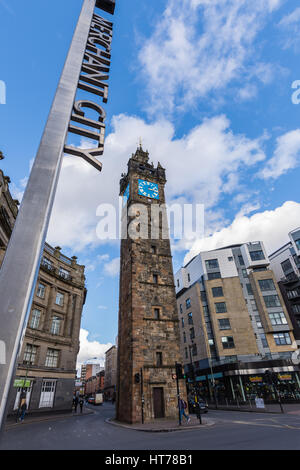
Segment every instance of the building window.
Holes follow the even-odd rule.
[[[270,295],[268,296],[264,296],[264,301],[267,308],[270,307],[280,307],[281,305],[280,300],[278,296],[279,295]]]
[[[197,345],[195,344],[193,344],[191,348],[192,356],[197,356]]]
[[[51,331],[51,333],[55,335],[59,335],[60,331],[61,319],[59,317],[55,316],[54,316],[52,320]]]
[[[261,319],[259,315],[256,315],[255,318],[256,323],[258,328],[262,328],[262,326]]]
[[[221,273],[219,272],[215,272],[213,273],[208,273],[208,280],[219,279],[221,278]]]
[[[152,244],[151,249],[152,254],[156,254],[157,250],[156,246],[154,244],[153,246]]]
[[[187,274],[188,282],[190,282],[190,274],[189,273]]]
[[[187,300],[186,298],[186,309],[189,309],[191,306],[191,301],[189,297]]]
[[[219,268],[219,266],[218,259],[213,259],[211,260],[206,260],[205,262],[207,270],[208,269],[212,269]]]
[[[35,363],[37,352],[37,346],[34,346],[30,344],[27,344],[25,348],[23,362],[23,364],[32,365],[36,364]]]
[[[38,309],[33,309],[30,324],[30,328],[37,329],[38,329],[40,321],[41,313],[42,312]]]
[[[191,340],[195,338],[195,333],[194,328],[190,328],[190,338]]]
[[[244,266],[245,265],[244,260],[242,255],[238,255],[238,258],[240,265]]]
[[[154,308],[154,318],[158,320],[159,318],[160,320],[160,309],[158,308]]]
[[[56,381],[46,380],[44,380],[42,386],[39,408],[47,407],[48,408],[53,407],[54,397],[55,393]]]
[[[268,343],[266,337],[267,336],[263,333],[261,333],[260,336],[262,344],[263,347],[266,348],[268,347]]]
[[[45,297],[46,286],[41,283],[39,283],[38,286],[37,290],[37,294],[36,295],[40,298],[44,299]]]
[[[271,319],[271,324],[275,326],[276,325],[288,324],[287,320],[283,312],[278,312],[274,313],[269,313],[270,321]]]
[[[300,297],[300,288],[298,288],[296,289],[287,291],[286,293],[288,298],[290,299],[294,299],[295,298]]]
[[[253,310],[257,310],[257,305],[255,299],[250,299],[251,306]]]
[[[207,302],[207,296],[205,291],[201,291],[201,298],[202,302]]]
[[[293,271],[293,268],[291,263],[289,259],[288,259],[281,263],[281,266],[284,273],[291,271]]]
[[[181,320],[182,328],[184,328],[184,319],[182,316]]]
[[[226,313],[227,311],[226,303],[224,302],[219,302],[215,303],[215,305],[216,313]]]
[[[158,282],[158,275],[157,274],[153,274],[153,283],[157,284]]]
[[[156,365],[157,367],[161,367],[163,363],[162,358],[162,352],[156,352]]]
[[[290,345],[291,343],[291,341],[290,334],[286,332],[281,332],[283,333],[279,333],[273,334],[274,339],[277,346],[284,345]]]
[[[223,292],[223,288],[221,287],[213,287],[212,290],[213,297],[222,297],[224,296]]]
[[[183,342],[186,343],[186,334],[184,330],[183,335]]]
[[[234,341],[233,337],[222,337],[221,342],[222,340],[222,344],[224,349],[228,349],[235,348]]]
[[[261,291],[265,291],[276,290],[274,283],[275,282],[271,279],[266,279],[262,280],[258,280]]]
[[[59,276],[65,279],[70,279],[70,272],[66,270],[61,267],[59,269]]]
[[[292,306],[292,309],[294,313],[300,313],[300,304],[296,304]]]
[[[181,305],[180,303],[180,313],[183,313],[182,303]]]
[[[233,261],[233,257],[231,255],[229,258],[228,256],[228,261]]]
[[[186,346],[185,351],[185,358],[188,359],[188,349]]]
[[[63,306],[64,302],[64,294],[63,294],[59,292],[57,292],[56,297],[56,302],[55,300],[56,305]]]
[[[298,240],[295,240],[295,244],[296,244],[298,250],[300,250],[300,239],[296,239]]]
[[[179,289],[179,280],[177,278],[177,286]]]
[[[209,309],[207,305],[203,305],[203,311],[205,315],[208,315],[209,313]]]
[[[193,319],[192,312],[188,313],[188,324],[193,325]]]
[[[58,365],[59,350],[51,349],[49,348],[47,351],[45,366],[50,367],[57,367]]]
[[[247,278],[248,277],[247,270],[246,269],[242,269],[242,274],[243,278]]]
[[[222,330],[226,330],[231,329],[231,327],[229,319],[218,319],[219,325],[219,329]]]

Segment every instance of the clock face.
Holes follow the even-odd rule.
[[[138,182],[138,194],[148,198],[159,199],[159,195],[158,184],[139,179]]]
[[[128,200],[129,196],[129,186],[130,188],[129,183],[123,195],[123,207],[125,206]]]

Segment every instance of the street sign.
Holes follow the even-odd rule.
[[[255,399],[256,407],[257,408],[265,408],[265,406],[263,398],[257,398]]]

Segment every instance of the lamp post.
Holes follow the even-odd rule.
[[[108,85],[103,82],[103,63],[107,64],[105,70],[107,80],[110,62],[110,47],[112,36],[112,24],[95,14],[95,6],[113,15],[116,0],[83,0],[83,5],[44,131],[22,202],[0,272],[0,345],[5,359],[0,360],[0,429],[2,429],[6,417],[8,396],[15,371],[17,357],[25,334],[26,324],[43,248],[46,236],[62,163],[63,152],[82,157],[100,171],[102,164],[94,157],[103,154],[105,124],[104,123],[105,112],[102,107],[91,101],[75,101],[78,88],[99,96],[106,103]],[[97,141],[97,148],[85,150],[78,148],[65,146],[69,131]],[[91,108],[99,113],[99,121],[85,118],[82,107]],[[97,129],[97,132],[72,125],[71,120]]]

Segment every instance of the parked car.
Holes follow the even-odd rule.
[[[91,404],[95,404],[95,398],[93,397],[89,397],[88,399],[88,403]]]

